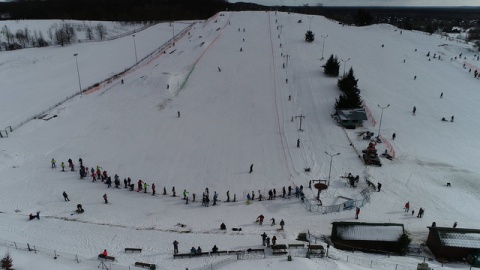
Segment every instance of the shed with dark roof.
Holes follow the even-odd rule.
[[[470,256],[470,258],[474,258],[480,251],[480,230],[476,229],[441,227],[432,226],[434,227],[428,227],[429,233],[426,244],[433,254],[439,259],[453,260],[458,261],[466,259]]]

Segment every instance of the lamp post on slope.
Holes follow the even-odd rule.
[[[325,39],[329,36],[327,35],[325,36],[321,35],[321,36],[323,39],[322,51],[322,55],[321,60],[325,59],[324,58],[324,51]]]
[[[331,169],[332,165],[333,157],[340,155],[340,153],[334,154],[333,155],[328,153],[328,152],[325,151],[325,152],[329,157],[330,155],[331,160],[330,161],[329,172],[328,181],[327,185],[329,186],[331,177]]]
[[[341,59],[342,62],[344,62],[344,69],[343,76],[345,76],[346,67],[346,63],[351,59],[349,58],[346,60]]]
[[[380,137],[381,126],[382,122],[383,114],[383,110],[389,107],[390,105],[391,104],[386,105],[388,106],[382,107],[381,106],[377,104],[378,107],[381,108],[381,116],[379,124],[379,129],[377,137],[377,142],[381,142]]]
[[[138,63],[137,53],[136,46],[135,38],[135,34],[133,34],[132,37],[133,37],[134,45],[134,50],[135,54],[136,64]]]
[[[79,91],[82,96],[82,89],[81,84],[79,71],[78,60],[78,53],[75,53],[74,56],[76,60],[76,64],[78,79],[79,87]]]

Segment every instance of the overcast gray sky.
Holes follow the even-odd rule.
[[[480,0],[227,0],[232,3],[239,2],[248,2],[255,3],[263,5],[272,6],[277,6],[282,5],[291,6],[308,4],[311,6],[315,6],[320,3],[326,6],[480,6]]]

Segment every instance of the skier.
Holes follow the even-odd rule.
[[[396,134],[394,132],[392,135],[392,140],[394,140],[396,136]]]
[[[252,173],[253,171],[253,165],[255,164],[251,164],[250,167],[249,173]]]
[[[76,212],[79,213],[83,213],[84,211],[84,210],[81,204],[77,204],[77,208]]]
[[[196,254],[197,251],[196,250],[193,246],[190,251],[190,252],[192,255]]]
[[[285,223],[283,219],[282,219],[280,223],[281,229],[282,231],[284,228]]]
[[[178,245],[179,243],[176,239],[173,243],[174,247],[174,254],[178,254]]]
[[[83,162],[82,158],[79,158],[79,163],[82,167],[83,163]]]
[[[105,194],[104,193],[103,198],[105,202],[105,204],[108,204],[108,201],[107,194]]]
[[[144,193],[147,193],[147,189],[149,185],[148,185],[145,181],[143,185],[144,187]]]
[[[216,204],[218,197],[218,193],[217,195],[216,190],[213,197],[213,205],[217,205]]]
[[[360,208],[358,207],[356,207],[355,218],[356,219],[358,219],[360,212]]]
[[[227,202],[230,202],[230,195],[228,190],[227,193]]]
[[[285,198],[286,196],[286,190],[285,186],[283,186],[282,191],[282,197]]]
[[[51,163],[51,165],[52,169],[56,168],[56,162],[54,158],[52,158]]]
[[[187,193],[186,189],[184,189],[183,194],[184,198],[182,199],[186,200],[188,195],[188,191]]]
[[[276,240],[277,240],[276,236],[273,236],[271,240],[272,240],[272,246],[275,246],[276,244]]]
[[[442,91],[440,97],[442,100],[443,96],[443,92]]]
[[[220,227],[221,230],[226,230],[226,226],[223,222]]]
[[[266,241],[266,245],[268,249],[270,246],[270,237],[267,236]]]
[[[124,188],[128,188],[127,185],[127,180],[125,177],[123,183],[124,181]]]
[[[377,191],[380,192],[382,185],[383,184],[379,183],[377,185]]]
[[[452,114],[451,118],[451,122],[454,122],[454,116]]]
[[[261,235],[262,239],[262,245],[265,246],[266,244],[266,242],[267,236],[265,232]]]
[[[66,171],[64,170],[65,168],[65,166],[64,162],[61,163],[62,171]]]
[[[215,244],[212,249],[213,254],[214,253],[218,252],[218,248]]]
[[[272,221],[271,226],[274,226],[275,224],[275,219],[273,218],[269,219]]]
[[[175,187],[172,187],[172,191],[173,195],[171,196],[176,197],[176,194]]]
[[[415,115],[416,111],[416,106],[414,106],[413,109],[412,113]]]
[[[166,195],[167,194],[166,189],[166,187],[164,187],[163,191],[163,195]]]
[[[291,195],[291,193],[292,189],[290,185],[288,188],[288,197],[292,196]]]
[[[97,179],[101,179],[101,171],[99,167],[97,165],[96,175],[97,173]],[[103,178],[102,181],[103,183]]]
[[[233,202],[236,202],[236,194],[234,194],[234,197]]]
[[[196,194],[194,193],[192,193],[192,202],[195,202]]]
[[[247,199],[246,204],[249,205],[250,203],[251,198],[249,192],[247,195]]]
[[[74,171],[74,165],[72,160],[70,159],[68,160],[69,166],[71,169],[71,171]]]
[[[269,190],[268,195],[269,195],[268,200],[272,200],[273,196],[273,191],[271,190]]]
[[[95,172],[92,172],[91,177],[92,175],[92,182],[95,182],[96,181],[96,177]]]
[[[155,194],[155,188],[156,188],[154,183],[152,183],[152,196],[156,195]]]
[[[106,181],[104,182],[106,183],[108,188],[110,188],[112,183],[111,178],[112,177],[108,177]]]
[[[41,212],[37,212],[36,215],[33,215],[31,212],[29,215],[29,220],[31,220],[36,219],[34,218],[41,219],[39,217],[39,213]]]
[[[300,146],[300,139],[297,139],[297,148],[301,147]]]
[[[408,200],[407,203],[406,203],[404,208],[405,210],[405,212],[409,212],[410,205]]]
[[[418,213],[417,218],[422,218],[424,213],[424,209],[422,208],[420,208]]]
[[[63,195],[65,201],[70,201],[66,192],[64,190]]]
[[[138,180],[137,184],[138,186],[137,192],[139,192],[142,188],[142,182],[143,184],[142,180]]]
[[[453,228],[456,228],[457,226],[457,222],[455,222],[454,221]]]
[[[177,111],[177,115],[179,119],[180,117],[180,111]]]
[[[260,226],[261,225],[263,224],[264,217],[265,216],[261,215],[257,217],[257,222],[258,220]]]

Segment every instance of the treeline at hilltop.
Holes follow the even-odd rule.
[[[117,21],[161,21],[180,20],[205,19],[220,11],[226,11],[231,5],[225,0],[15,0],[8,2],[0,2],[0,16],[4,19],[61,19],[84,20]]]

